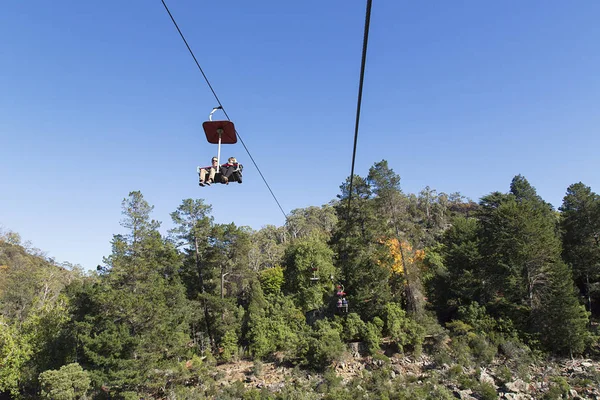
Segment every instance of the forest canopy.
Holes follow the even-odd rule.
[[[216,364],[238,360],[275,361],[307,370],[323,372],[346,352],[350,343],[363,343],[362,351],[375,357],[383,355],[383,346],[395,352],[417,354],[425,352],[438,356],[440,364],[451,359],[464,364],[481,365],[495,357],[515,358],[518,352],[561,356],[598,355],[597,321],[600,314],[600,197],[580,181],[568,187],[558,211],[540,197],[524,176],[515,176],[504,191],[491,192],[475,203],[458,193],[439,193],[428,186],[416,195],[402,192],[399,177],[384,160],[374,164],[365,176],[354,176],[350,194],[350,178],[341,184],[339,196],[328,204],[292,210],[283,226],[266,225],[258,231],[241,225],[215,223],[211,215],[212,206],[202,199],[184,199],[170,215],[174,227],[165,235],[159,232],[161,223],[153,218],[153,207],[139,191],[132,191],[122,200],[122,224],[126,232],[112,236],[112,250],[94,272],[86,272],[67,263],[58,264],[23,242],[16,232],[5,231],[0,238],[0,392],[18,398],[74,399],[79,398],[205,398],[220,392],[210,372]]]

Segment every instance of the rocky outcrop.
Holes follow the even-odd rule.
[[[346,357],[335,362],[332,366],[338,377],[342,379],[343,384],[347,384],[353,380],[361,377],[364,371],[386,370],[390,381],[409,378],[415,382],[423,382],[433,376],[442,377],[441,383],[459,399],[469,400],[480,398],[476,388],[465,387],[463,381],[457,376],[468,377],[474,385],[484,385],[495,390],[499,399],[514,400],[527,400],[541,398],[550,393],[575,399],[600,399],[600,361],[588,359],[549,360],[541,365],[530,365],[525,376],[499,377],[497,371],[504,364],[499,360],[489,366],[477,368],[464,368],[456,365],[436,364],[432,357],[425,355],[416,358],[398,354],[391,357],[360,357],[359,345],[355,345],[354,352],[351,348]],[[315,382],[314,387],[324,381],[322,374],[305,371],[301,374],[295,369],[275,363],[256,363],[249,361],[218,365],[221,386],[240,381],[247,387],[258,388],[266,388],[279,393],[287,384],[301,382]]]

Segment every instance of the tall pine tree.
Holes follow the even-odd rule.
[[[580,182],[569,186],[561,207],[561,229],[563,244],[563,258],[572,269],[575,280],[585,298],[589,310],[599,314],[600,310],[594,307],[600,299],[600,196],[593,192],[591,188]]]
[[[483,277],[486,281],[485,295],[491,309],[513,320],[515,324],[539,336],[540,340],[551,350],[558,352],[570,351],[577,352],[582,351],[587,317],[578,303],[573,290],[573,281],[560,256],[561,244],[557,232],[557,220],[551,206],[542,200],[525,178],[519,175],[514,178],[511,184],[511,192],[507,194],[494,193],[483,198],[481,204],[481,252],[484,264]]]
[[[164,387],[165,376],[155,372],[176,363],[188,350],[185,344],[189,341],[187,316],[188,312],[184,288],[177,274],[180,264],[180,258],[173,244],[162,237],[157,230],[159,223],[150,218],[151,207],[145,200],[140,192],[131,192],[123,202],[124,226],[130,230],[124,235],[115,235],[113,242],[113,253],[105,259],[105,265],[97,283],[91,282],[79,291],[76,300],[82,313],[76,313],[80,361],[84,368],[91,371],[95,385],[105,385],[116,392],[129,391],[150,391],[157,387]]]

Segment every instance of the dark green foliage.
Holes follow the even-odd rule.
[[[385,324],[383,330],[383,334],[390,337],[396,344],[399,350],[403,352],[404,346],[408,345],[413,346],[419,346],[423,343],[424,335],[424,329],[413,319],[407,316],[406,312],[396,303],[390,303],[385,306],[383,315]]]
[[[269,333],[268,328],[268,321],[266,314],[267,303],[264,297],[263,291],[258,282],[253,282],[251,285],[250,300],[246,317],[245,317],[247,328],[246,338],[249,343],[249,349],[255,358],[259,358],[264,357],[275,350],[275,348],[268,338]]]
[[[525,177],[521,175],[516,175],[512,180],[510,186],[510,193],[514,196],[517,201],[521,201],[532,202],[538,204],[543,207],[551,209],[551,206],[543,201],[536,191],[534,187],[527,181]]]
[[[364,326],[361,336],[367,347],[369,354],[373,355],[380,351],[381,333],[381,328],[378,323],[372,322],[367,322]]]
[[[255,232],[251,237],[251,248],[248,255],[249,259],[249,267],[255,271],[260,271],[264,269],[273,268],[281,264],[287,240],[289,236],[284,227],[276,227],[272,225],[268,225]]]
[[[342,378],[337,375],[334,369],[327,369],[323,375],[323,380],[316,388],[317,392],[326,394],[325,399],[330,398],[339,398],[337,397],[330,397],[333,395],[342,395],[343,392],[342,387]]]
[[[494,193],[482,199],[480,212],[481,228],[480,232],[481,240],[480,251],[484,257],[484,274],[481,279],[485,284],[483,298],[496,315],[507,318],[523,331],[528,331],[541,337],[547,347],[557,352],[569,351],[582,352],[585,339],[586,316],[580,312],[571,276],[560,259],[561,247],[557,231],[557,221],[551,207],[537,196],[533,187],[520,175],[513,179],[510,194]],[[560,320],[563,329],[555,330]]]
[[[585,299],[588,309],[596,315],[600,315],[600,310],[596,310],[594,306],[600,298],[600,197],[589,188],[580,182],[569,186],[560,208],[561,212],[560,224],[561,228],[563,245],[563,258],[572,269],[575,281]]]
[[[320,308],[326,303],[326,299],[332,294],[334,288],[331,277],[335,276],[336,272],[333,263],[333,251],[323,242],[317,239],[307,239],[295,242],[286,249],[284,260],[285,267],[284,274],[285,279],[284,290],[285,294],[293,294],[296,303],[304,312]]]
[[[487,382],[480,382],[474,387],[474,392],[480,399],[485,400],[494,400],[498,398],[498,394],[497,394],[496,390],[492,384]]]
[[[354,341],[358,340],[362,338],[362,334],[366,328],[365,324],[357,313],[349,313],[342,321],[343,330],[342,331],[342,339],[346,341]]]
[[[346,347],[340,336],[341,326],[323,320],[316,322],[312,336],[309,340],[307,358],[310,367],[317,369],[324,369],[329,366],[332,362],[340,358],[344,352]]]
[[[452,354],[459,364],[466,366],[476,366],[489,364],[495,357],[498,351],[498,343],[503,340],[502,334],[498,329],[498,323],[485,312],[485,308],[481,307],[476,303],[474,303],[468,307],[459,307],[458,316],[460,318],[446,324],[451,331],[452,342],[451,343]]]
[[[336,207],[338,214],[344,217],[339,219],[332,241],[335,250],[338,254],[337,262],[341,273],[341,280],[344,284],[352,310],[358,313],[363,319],[368,320],[375,316],[392,297],[391,289],[388,284],[390,276],[390,270],[379,262],[389,255],[389,249],[381,243],[388,230],[377,215],[375,205],[370,199],[372,195],[371,188],[364,179],[356,176],[354,180],[352,201],[349,208],[347,203],[349,186],[349,179],[341,186],[342,194],[338,196],[341,200]]]
[[[132,192],[124,202],[125,225],[134,231],[125,236],[117,236],[113,242],[113,254],[106,259],[107,267],[97,281],[82,287],[76,295],[76,302],[84,307],[87,313],[78,315],[76,325],[81,363],[90,373],[95,384],[115,387],[117,392],[123,392],[140,385],[152,391],[164,386],[165,378],[155,372],[176,364],[188,351],[186,344],[188,337],[188,305],[185,295],[185,289],[175,274],[180,260],[175,248],[156,231],[158,223],[149,219],[150,208],[139,192]]]
[[[307,328],[304,315],[294,304],[290,298],[280,295],[272,295],[265,297],[259,283],[255,282],[251,287],[250,301],[246,318],[247,329],[246,337],[251,354],[258,359],[264,358],[281,351],[284,359],[293,359],[302,358],[307,346],[305,337]]]
[[[587,328],[589,318],[589,314],[577,299],[569,270],[564,264],[558,263],[549,278],[548,290],[544,295],[544,306],[538,314],[532,316],[535,325],[541,336],[541,340],[548,350],[558,354],[568,355],[581,354],[586,346],[589,335]]]
[[[481,301],[483,289],[481,267],[481,258],[479,246],[479,227],[476,219],[457,218],[451,228],[446,231],[442,239],[442,246],[430,250],[440,254],[443,260],[441,265],[437,265],[435,277],[431,281],[429,285],[429,296],[435,305],[442,320],[451,319],[459,306],[474,301]]]

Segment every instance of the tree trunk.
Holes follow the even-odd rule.
[[[206,326],[208,333],[212,351],[214,351],[216,348],[214,337],[212,332],[212,328],[210,320],[210,315],[206,301],[206,299],[203,299],[203,306]],[[205,290],[203,278],[202,269],[200,261],[200,257],[198,243],[198,239],[195,235],[194,239],[195,243],[195,249],[196,267],[198,272],[200,288],[202,294],[205,294]]]

